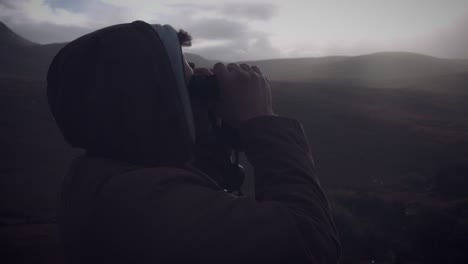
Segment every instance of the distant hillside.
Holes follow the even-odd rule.
[[[206,59],[201,56],[196,54],[184,52],[187,61],[195,63],[196,67],[209,68],[211,68],[218,62],[216,61]]]
[[[315,58],[304,58],[276,59],[256,61],[249,61],[248,63],[259,66],[271,80],[300,82],[321,79],[358,81],[361,86],[370,81],[374,81],[415,78],[453,74],[468,72],[468,60],[460,60],[442,59],[419,54],[399,52],[385,52],[353,57],[343,56],[335,56]],[[41,45],[29,41],[16,34],[4,24],[0,22],[0,76],[12,76],[27,77],[35,79],[44,79],[49,65],[53,57],[66,43]],[[194,62],[197,67],[213,67],[216,61],[206,59],[201,56],[187,52],[186,57],[189,62]]]
[[[15,33],[4,24],[0,22],[0,76],[12,77],[21,77],[33,79],[44,80],[45,78],[48,67],[52,59],[65,44],[55,44],[39,45],[23,38]]]
[[[305,82],[271,82],[274,108],[277,114],[296,118],[302,122],[317,163],[322,183],[326,186],[358,186],[362,187],[374,184],[400,182],[406,177],[413,174],[428,178],[432,177],[439,170],[454,163],[468,164],[468,103],[468,73],[441,77],[422,78],[413,82],[401,83],[399,88],[389,89],[376,89],[380,86],[365,87],[344,82],[315,81]]]
[[[441,59],[429,56],[412,53],[400,52],[385,52],[353,57],[339,56],[311,58],[276,59],[272,60],[252,61],[246,62],[258,66],[269,76],[270,80],[293,81],[306,81],[316,79],[326,79],[349,78],[368,80],[389,80],[403,78],[409,78],[442,75],[464,72],[468,72],[468,60],[461,60]]]
[[[12,47],[19,46],[28,47],[32,46],[39,45],[35,43],[25,39],[18,35],[9,28],[2,22],[0,20],[0,46],[2,47],[7,46]]]

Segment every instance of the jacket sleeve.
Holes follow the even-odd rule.
[[[225,192],[206,177],[182,169],[164,168],[145,169],[114,177],[103,187],[95,208],[90,229],[93,236],[92,243],[100,245],[102,256],[105,246],[120,261],[132,255],[131,261],[146,262],[150,259],[180,262],[187,261],[204,263],[337,263],[339,254],[338,238],[330,213],[328,202],[316,179],[311,155],[300,124],[294,120],[278,117],[262,117],[246,122],[240,130],[247,156],[255,168],[257,198],[233,195]]]
[[[319,263],[336,263],[340,250],[340,244],[336,228],[331,215],[329,204],[316,175],[315,168],[310,149],[304,134],[302,126],[298,121],[283,117],[271,116],[269,117],[260,117],[245,123],[241,128],[241,141],[244,146],[247,157],[254,167],[256,200],[260,202],[273,202],[287,208],[288,214],[294,219],[308,255]]]

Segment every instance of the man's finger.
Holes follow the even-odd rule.
[[[234,63],[229,63],[227,67],[228,71],[233,72],[231,71],[235,71],[240,72],[241,70],[241,69],[238,65]]]
[[[217,75],[221,76],[225,75],[228,71],[226,67],[223,63],[219,62],[214,65],[213,70],[214,74]]]
[[[203,75],[213,75],[213,72],[206,68],[195,68],[194,70],[194,74]]]
[[[245,71],[248,72],[253,72],[253,70],[248,64],[242,63],[241,65],[240,63],[240,68]]]
[[[260,75],[262,75],[262,73],[260,69],[256,66],[252,66],[252,70],[259,74]]]

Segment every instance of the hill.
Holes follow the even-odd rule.
[[[411,175],[418,175],[429,180],[442,168],[458,162],[468,164],[468,107],[465,102],[468,98],[468,74],[464,74],[464,83],[457,82],[461,76],[452,76],[438,79],[439,83],[426,90],[419,86],[430,84],[433,79],[429,77],[425,82],[421,79],[414,83],[410,83],[401,88],[385,89],[378,87],[365,87],[346,83],[314,81],[300,83],[282,82],[271,82],[274,106],[275,111],[281,115],[293,117],[301,121],[308,136],[309,142],[317,162],[322,181],[327,186],[342,187],[368,187],[381,184],[400,183]]]
[[[4,23],[0,21],[0,46],[5,46],[12,47],[19,46],[26,47],[30,47],[38,44],[35,43],[25,39],[18,35],[9,28]]]
[[[368,82],[436,76],[468,72],[468,60],[442,59],[414,53],[396,52],[384,52],[353,57],[345,56],[338,56],[311,58],[278,59],[255,61],[248,61],[247,63],[259,66],[266,74],[270,80],[281,81],[301,82],[319,79],[340,80],[359,82],[360,85],[364,85]],[[4,24],[0,22],[0,61],[0,76],[18,76],[36,79],[44,79],[49,65],[53,57],[66,43],[39,45],[27,40],[16,34]],[[186,57],[189,62],[194,62],[197,67],[213,67],[216,61],[206,59],[198,55],[186,52]]]
[[[65,44],[55,44],[39,45],[23,38],[15,33],[4,24],[0,22],[0,61],[2,62],[0,65],[0,76],[7,77],[18,77],[39,80],[45,80],[46,73],[49,65],[53,58]]]
[[[185,57],[188,62],[192,62],[195,63],[196,67],[199,68],[211,68],[218,62],[216,61],[206,59],[199,55],[191,53],[185,52]]]
[[[306,81],[314,79],[349,79],[372,80],[390,80],[404,78],[412,78],[451,74],[462,72],[468,72],[468,60],[462,60],[442,59],[419,54],[403,52],[384,52],[372,54],[352,57],[346,56],[339,56],[312,58],[276,59],[272,60],[248,61],[247,63],[259,66],[267,75],[271,80],[286,81]]]

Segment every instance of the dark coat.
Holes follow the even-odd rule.
[[[61,226],[69,258],[80,263],[166,263],[170,262],[217,263],[337,263],[340,250],[338,238],[327,200],[317,180],[310,151],[300,124],[296,121],[280,117],[261,117],[245,122],[241,128],[241,137],[246,147],[246,154],[255,169],[255,185],[256,197],[235,196],[224,191],[208,176],[190,167],[182,168],[159,167],[141,168],[105,159],[84,157],[76,161],[65,185],[63,198]]]
[[[108,28],[87,35],[69,44],[55,58],[49,72],[48,94],[53,114],[66,139],[74,146],[86,149],[88,154],[74,161],[69,174],[65,179],[59,218],[61,238],[68,261],[72,263],[337,263],[340,249],[337,232],[332,219],[328,202],[316,176],[312,157],[300,123],[294,120],[277,116],[259,117],[243,123],[239,129],[240,140],[247,156],[255,170],[255,197],[238,196],[225,192],[214,179],[223,178],[212,171],[209,176],[193,167],[194,138],[187,121],[191,114],[180,103],[183,99],[177,90],[181,61],[169,51],[167,38],[175,37],[171,30],[159,35],[146,23],[137,22]]]

